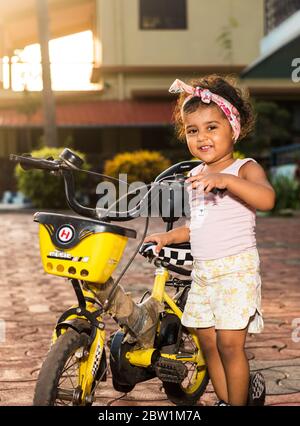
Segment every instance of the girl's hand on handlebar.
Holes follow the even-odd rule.
[[[160,250],[165,246],[171,243],[170,238],[170,236],[168,232],[164,232],[166,233],[158,233],[150,235],[145,238],[144,243],[151,242],[157,243],[157,245],[155,249],[156,253],[159,254]]]
[[[206,174],[200,173],[196,175],[188,178],[186,182],[191,184],[191,189],[195,189],[201,184],[203,185],[204,191],[204,192],[208,193],[209,192],[214,188],[222,189],[226,189],[228,184],[228,174],[222,173],[210,173]]]

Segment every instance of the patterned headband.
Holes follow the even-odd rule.
[[[183,113],[183,109],[187,102],[194,97],[199,97],[204,103],[208,104],[212,101],[218,105],[228,119],[231,126],[233,130],[234,136],[234,141],[236,142],[240,134],[241,127],[240,124],[240,116],[238,111],[232,104],[222,97],[216,94],[212,93],[209,89],[205,89],[198,86],[196,88],[189,85],[178,79],[176,79],[172,84],[169,89],[169,93],[178,93],[185,92],[190,95],[187,96],[183,103],[181,110]]]

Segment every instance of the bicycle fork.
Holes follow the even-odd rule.
[[[89,403],[93,403],[93,394],[97,380],[106,380],[106,358],[104,349],[106,336],[105,327],[102,318],[103,309],[99,304],[99,308],[95,308],[96,301],[91,291],[82,288],[77,279],[72,279],[71,282],[78,300],[78,306],[73,306],[62,314],[58,321],[53,333],[52,340],[53,345],[60,335],[64,333],[71,328],[79,333],[86,333],[89,337],[89,342],[87,347],[82,347],[81,350],[76,352],[75,355],[79,362],[78,381],[80,388],[80,398],[81,402]],[[101,366],[100,377],[99,375],[99,367]]]

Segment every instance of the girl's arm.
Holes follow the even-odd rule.
[[[263,168],[257,163],[251,161],[244,164],[240,169],[241,177],[219,172],[217,173],[200,173],[189,178],[186,182],[191,183],[191,188],[196,188],[202,183],[206,194],[214,188],[227,189],[232,193],[252,207],[264,211],[271,210],[275,204],[276,195],[274,189],[268,181]]]
[[[190,237],[189,228],[185,226],[182,226],[167,232],[154,234],[150,235],[145,238],[144,242],[156,242],[157,244],[156,251],[158,254],[162,247],[166,245],[180,243],[189,241]]]
[[[187,242],[190,240],[190,232],[189,228],[185,225],[182,226],[167,232],[168,236],[169,236],[170,240],[169,244],[173,244]]]
[[[264,169],[257,163],[250,161],[241,167],[241,178],[230,174],[226,174],[226,179],[227,183],[226,188],[235,195],[252,207],[264,211],[271,210],[275,204],[276,195],[273,188],[267,179]]]

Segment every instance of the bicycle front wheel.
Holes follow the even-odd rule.
[[[79,380],[79,366],[82,359],[84,351],[89,342],[89,336],[84,333],[79,333],[72,329],[68,329],[65,333],[60,336],[50,350],[46,359],[43,364],[38,377],[34,396],[33,405],[38,406],[69,405],[90,405],[90,403],[84,403],[81,399],[81,386]]]

